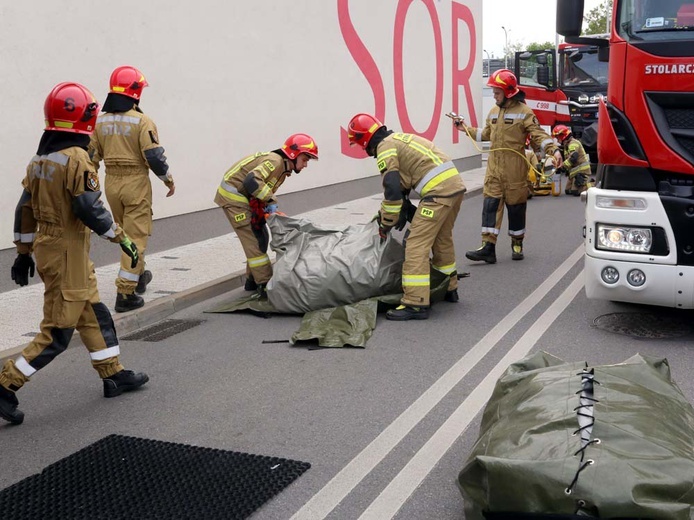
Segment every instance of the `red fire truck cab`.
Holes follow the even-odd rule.
[[[558,124],[564,124],[570,127],[574,136],[581,139],[590,156],[595,169],[597,158],[597,130],[596,126],[599,100],[607,94],[608,78],[608,64],[598,59],[599,48],[594,45],[560,43],[558,50],[552,49],[516,52],[514,63],[514,71],[521,87],[526,94],[526,103],[535,112],[541,125],[551,128]],[[585,130],[593,124],[592,132],[584,136]],[[598,35],[594,38],[604,38],[608,35]]]

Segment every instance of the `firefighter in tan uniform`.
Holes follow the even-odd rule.
[[[164,152],[164,148],[160,145],[156,126],[152,120],[140,110],[139,103],[143,88],[149,85],[141,72],[133,67],[123,66],[115,69],[110,78],[110,90],[103,108],[104,114],[99,116],[90,147],[90,154],[97,170],[99,161],[103,160],[105,165],[105,188],[106,196],[115,220],[137,245],[141,260],[137,267],[132,268],[126,255],[121,255],[121,266],[116,280],[117,294],[115,309],[118,313],[128,311],[144,306],[144,299],[138,295],[143,294],[152,278],[152,272],[145,269],[144,255],[152,228],[152,187],[149,175],[150,168],[169,190],[166,197],[174,195],[175,187]]]
[[[266,215],[278,213],[278,204],[275,194],[287,177],[294,173],[299,173],[307,166],[310,159],[318,160],[318,148],[314,140],[309,135],[298,133],[288,137],[281,148],[270,152],[260,152],[246,157],[231,166],[225,174],[215,196],[214,202],[221,207],[241,242],[247,261],[245,290],[257,291],[261,297],[266,297],[266,286],[272,275],[272,265],[268,255],[269,235],[265,221]]]
[[[496,244],[503,218],[504,204],[508,211],[508,232],[512,239],[512,260],[524,259],[523,240],[526,232],[527,186],[528,165],[525,156],[526,137],[530,139],[532,148],[548,155],[554,155],[557,164],[561,166],[562,158],[552,139],[540,126],[533,112],[524,102],[525,94],[518,88],[515,75],[507,69],[499,69],[490,76],[487,85],[492,87],[496,106],[490,111],[484,128],[467,127],[461,117],[453,122],[459,129],[478,141],[492,141],[483,187],[482,244],[478,249],[465,252],[465,256],[470,260],[496,263]]]
[[[407,219],[411,216],[411,226],[406,248],[402,276],[403,296],[400,306],[387,312],[387,319],[400,321],[428,318],[430,306],[430,267],[450,276],[445,300],[452,302],[458,302],[456,260],[452,232],[466,189],[458,171],[449,157],[428,140],[417,135],[392,132],[373,116],[361,113],[354,116],[347,127],[350,144],[360,146],[371,156],[376,158],[384,189],[384,198],[379,213],[379,234],[383,242],[392,228],[402,229]],[[422,198],[413,216],[410,209],[409,194],[413,190]]]
[[[564,172],[569,178],[567,185],[564,193],[578,196],[589,188],[591,170],[589,158],[581,142],[573,136],[571,131],[566,125],[558,125],[554,127],[552,134],[560,144],[562,148],[564,156],[564,162],[560,172]]]
[[[35,157],[30,161],[23,183],[23,191],[15,213],[14,233],[18,254],[11,271],[12,279],[21,286],[27,285],[36,268],[45,285],[44,300],[44,314],[39,333],[17,358],[6,362],[0,374],[0,417],[14,424],[21,424],[24,418],[15,394],[33,375],[66,349],[73,333],[76,328],[90,355],[92,364],[103,381],[104,397],[113,397],[142,386],[149,380],[146,374],[124,370],[119,361],[119,343],[109,309],[100,301],[93,265],[89,257],[90,231],[119,244],[134,266],[138,260],[137,248],[112,218],[101,202],[98,177],[86,151],[99,108],[92,94],[84,86],[74,83],[61,83],[51,91],[44,105],[46,127]],[[36,265],[32,257],[32,251],[36,257]]]

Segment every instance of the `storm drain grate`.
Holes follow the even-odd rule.
[[[310,468],[308,463],[274,457],[256,455],[118,435],[110,435],[45,468],[41,473],[29,477],[0,492],[0,509],[5,517],[14,520],[60,518],[75,520],[127,520],[137,518],[153,520],[192,519],[246,519],[257,509]]]
[[[652,339],[659,339],[678,338],[691,334],[694,330],[683,317],[652,313],[613,313],[595,317],[594,324],[597,328],[605,331],[637,338]]]
[[[169,338],[174,335],[197,326],[206,320],[192,320],[170,319],[145,328],[121,338],[123,340],[157,342]]]

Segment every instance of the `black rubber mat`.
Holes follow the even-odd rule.
[[[256,455],[118,435],[111,435],[47,467],[39,474],[27,478],[0,492],[0,510],[2,518],[16,520],[59,519],[82,520],[106,520],[245,519],[307,470],[311,464],[281,458]]]

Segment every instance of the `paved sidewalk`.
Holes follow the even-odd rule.
[[[242,286],[245,273],[245,256],[234,232],[219,237],[153,254],[147,256],[147,268],[153,272],[154,277],[143,297],[146,303],[144,307],[127,313],[116,313],[113,309],[116,296],[115,279],[120,264],[112,264],[96,269],[101,299],[112,312],[118,334],[122,336],[166,317],[187,307]],[[37,334],[42,316],[44,284],[35,284],[3,293],[0,303],[0,315],[3,323],[0,338],[0,359],[14,356]],[[299,216],[328,226],[333,225],[338,226],[368,222],[378,210],[383,195],[379,194],[293,216]],[[469,196],[482,190],[485,167],[461,172]],[[77,334],[71,345],[79,344]]]

